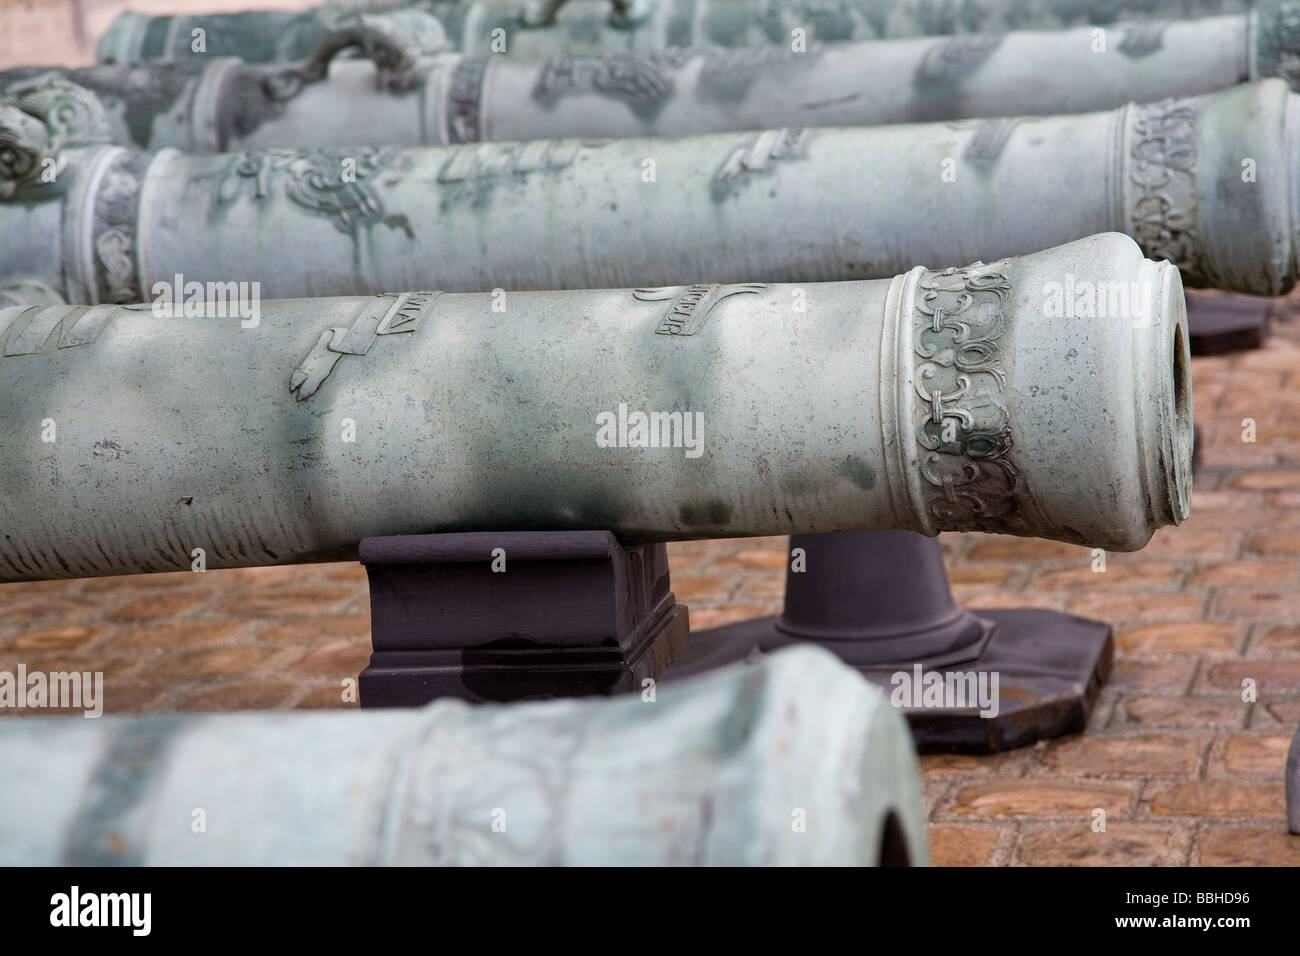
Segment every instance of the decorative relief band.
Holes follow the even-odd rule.
[[[231,160],[217,189],[217,205],[231,204],[242,194],[244,181],[251,181],[254,201],[270,197],[274,181],[283,180],[285,195],[304,209],[328,217],[338,230],[347,233],[383,219],[383,204],[368,180],[381,171],[389,171],[397,151],[391,148],[367,147],[355,150],[303,150],[265,149],[240,153]]]
[[[304,401],[317,392],[343,355],[365,356],[379,336],[415,332],[431,312],[435,300],[442,295],[442,291],[421,291],[399,294],[386,293],[370,300],[348,328],[332,327],[322,332],[312,349],[291,376],[289,390],[299,402]]]
[[[1010,291],[1009,278],[993,265],[976,263],[964,268],[924,273],[917,284],[913,325],[913,349],[918,362],[914,374],[915,390],[922,402],[916,406],[916,440],[920,444],[920,476],[933,489],[923,505],[939,531],[989,530],[1012,531],[1028,527],[1021,509],[1025,496],[1022,476],[1010,456],[1013,444],[1009,413],[1002,394],[1007,374],[1000,340],[1008,325],[1004,307]]]
[[[1198,198],[1196,172],[1196,144],[1198,109],[1196,99],[1169,99],[1155,104],[1135,104],[1129,108],[1130,142],[1128,161],[1128,232],[1138,241],[1147,257],[1156,260],[1167,259],[1179,267],[1186,279],[1196,280],[1200,277],[1201,243],[1197,230]]]
[[[452,144],[475,143],[482,141],[481,103],[483,82],[488,63],[488,57],[465,57],[453,69],[448,96],[447,115],[448,142]]]
[[[119,304],[137,303],[145,300],[140,288],[135,259],[139,193],[143,177],[152,157],[148,153],[123,151],[111,164],[104,174],[94,197],[93,244],[98,301]]]

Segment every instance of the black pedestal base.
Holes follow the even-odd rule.
[[[791,544],[806,555],[806,570],[787,572],[784,610],[781,616],[746,621],[697,633],[663,677],[674,681],[795,642],[813,642],[830,650],[880,688],[906,714],[920,752],[991,753],[1082,730],[1112,665],[1113,647],[1109,625],[1048,610],[1025,609],[970,612],[953,601],[937,540],[905,531],[871,531],[792,536]]]
[[[659,677],[689,636],[688,614],[670,592],[666,550],[662,544],[624,547],[608,531],[554,533],[532,532],[419,535],[364,539],[359,550],[370,582],[373,655],[358,684],[362,707],[415,706],[446,695],[472,701],[499,701],[606,694],[641,688],[643,680]]]
[[[1215,355],[1258,348],[1267,336],[1270,299],[1236,294],[1202,295],[1192,292],[1187,295],[1189,346],[1192,356]]]
[[[976,708],[901,708],[910,723],[918,751],[984,754],[1006,750],[1083,730],[1113,661],[1112,629],[1106,624],[1048,610],[1014,609],[980,611],[976,617],[988,624],[987,637],[977,657],[964,662],[933,666],[913,661],[857,669],[890,697],[900,684],[893,675],[905,674],[914,679],[917,663],[925,674],[973,673],[998,674],[998,715],[982,717]],[[776,629],[777,617],[767,617],[696,632],[663,677],[665,682],[678,680],[793,643],[796,639]]]

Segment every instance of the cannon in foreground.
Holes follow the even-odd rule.
[[[782,653],[667,690],[608,701],[561,701],[478,707],[446,700],[420,710],[350,713],[0,719],[0,756],[13,768],[0,792],[0,863],[7,865],[925,865],[927,849],[916,762],[906,728],[885,697],[826,652],[806,648]]]
[[[1141,548],[1155,529],[1188,514],[1191,415],[1183,294],[1176,268],[1146,260],[1129,237],[1108,233],[1020,259],[935,271],[920,267],[889,280],[793,286],[737,283],[562,293],[441,294],[252,302],[233,317],[185,316],[184,296],[133,306],[52,306],[0,309],[0,392],[6,452],[0,460],[0,581],[104,575],[189,568],[197,548],[210,568],[348,559],[366,536],[462,531],[607,530],[631,542],[877,528],[990,531],[1052,538],[1125,551]]]
[[[820,0],[675,0],[671,2],[578,0],[531,3],[526,0],[489,0],[485,2],[386,0],[346,0],[300,14],[268,11],[196,16],[150,16],[130,11],[117,16],[99,42],[97,55],[102,63],[136,63],[231,55],[253,62],[294,59],[308,49],[344,14],[359,12],[393,15],[433,14],[456,50],[471,54],[505,53],[529,58],[610,52],[649,52],[671,46],[702,45],[726,46],[790,45],[801,40],[831,42],[1069,27],[1129,20],[1176,19],[1242,11],[1251,5],[1241,0],[1144,0],[1140,2],[1064,4],[1053,0],[1026,0],[974,3],[969,0],[871,0],[849,3]],[[196,30],[202,30],[202,51],[196,50]]]
[[[1276,79],[1199,97],[1082,115],[870,128],[782,129],[673,139],[555,140],[404,149],[252,150],[237,154],[185,155],[170,149],[151,155],[111,146],[80,146],[57,125],[36,124],[11,150],[14,161],[0,208],[0,282],[42,283],[68,303],[139,302],[177,274],[198,282],[258,281],[268,299],[440,287],[449,291],[611,287],[689,282],[808,282],[888,277],[920,263],[938,264],[1029,253],[1106,230],[1134,236],[1148,256],[1174,261],[1188,283],[1264,295],[1288,290],[1297,275],[1297,95]]]
[[[103,66],[71,71],[13,70],[0,75],[3,102],[41,104],[48,112],[61,97],[66,111],[85,110],[77,98],[96,97],[114,143],[145,149],[176,147],[188,152],[235,151],[264,147],[326,147],[352,143],[364,127],[367,145],[429,145],[567,137],[623,137],[681,135],[771,127],[836,126],[1074,113],[1204,93],[1271,75],[1291,79],[1300,45],[1300,30],[1287,32],[1279,24],[1285,16],[1300,22],[1300,2],[1243,15],[1164,24],[1129,24],[1113,49],[1099,54],[1093,29],[821,45],[796,52],[783,47],[669,49],[652,53],[561,57],[535,61],[499,56],[425,55],[419,38],[372,19],[346,20],[323,36],[317,48],[294,63],[267,66],[224,57],[139,66]],[[335,58],[350,46],[360,46],[369,57]]]

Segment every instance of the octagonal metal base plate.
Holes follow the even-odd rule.
[[[1107,624],[1049,610],[1013,609],[980,611],[977,616],[991,624],[989,636],[976,658],[929,668],[923,660],[858,669],[891,697],[903,681],[894,675],[904,674],[913,681],[918,663],[924,674],[981,674],[998,676],[997,715],[982,716],[978,707],[904,707],[919,752],[992,753],[1083,730],[1113,661],[1112,629]],[[775,629],[777,618],[768,616],[695,633],[660,680],[676,680],[791,643],[791,638]]]

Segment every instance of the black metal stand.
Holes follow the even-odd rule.
[[[1235,294],[1207,295],[1192,292],[1187,295],[1189,346],[1192,356],[1207,356],[1259,348],[1267,336],[1271,302],[1268,298]]]
[[[500,701],[613,693],[641,688],[643,679],[659,677],[689,636],[688,613],[670,591],[666,548],[661,544],[625,547],[606,531],[437,534],[367,538],[360,543],[360,559],[367,569],[370,584],[373,651],[369,667],[359,676],[362,707],[415,706],[445,695],[475,701]]]
[[[805,549],[806,571],[788,571],[784,612],[778,617],[755,619],[696,633],[663,677],[665,681],[676,680],[797,641],[812,641],[830,649],[896,700],[902,699],[920,752],[990,753],[1082,730],[1113,660],[1110,625],[1052,611],[1027,609],[969,612],[953,601],[937,541],[908,531],[870,531],[791,536],[791,547]],[[930,706],[919,691],[927,683],[970,689],[981,674],[998,679],[997,714],[984,716],[971,700],[964,706]]]

